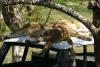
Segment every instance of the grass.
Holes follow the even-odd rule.
[[[83,47],[82,46],[80,47],[75,47],[74,49],[76,53],[82,53],[83,51]],[[94,52],[94,46],[92,45],[88,45],[87,48],[87,52]]]
[[[66,1],[64,4],[64,5],[72,8],[79,13],[89,20],[91,21],[92,15],[92,11],[87,9],[88,2],[86,1],[85,1],[81,3],[82,2],[79,2],[75,3],[77,2],[72,2]],[[50,17],[48,21],[49,22],[55,21],[61,19],[68,19],[78,22],[78,21],[71,17],[59,11],[53,9],[51,15],[50,13]],[[43,7],[38,7],[39,11],[38,10],[39,17],[40,18],[36,21],[43,24],[44,23],[45,23],[49,10],[49,8]],[[7,55],[6,58],[3,63],[5,64],[6,63],[10,63],[12,59],[11,57],[13,56],[11,56],[12,52],[12,48],[10,48],[10,50]],[[26,57],[26,61],[32,60],[31,59],[31,55],[33,50],[36,51],[38,50],[31,48],[30,47],[27,58]],[[81,53],[83,49],[82,47],[78,47],[74,48],[76,53]],[[93,45],[90,45],[86,48],[88,48],[88,52],[94,52],[94,48]],[[30,19],[26,16],[24,17],[22,18],[26,20]],[[7,31],[4,33],[8,34],[9,33],[9,29],[7,27]],[[57,0],[57,1],[61,2],[58,0]],[[62,2],[61,4],[63,4]],[[2,44],[1,42],[0,44]]]
[[[3,64],[7,64],[12,62],[12,49],[11,47],[7,54],[4,60]]]
[[[88,2],[89,1],[84,1],[80,2],[82,1],[76,2],[65,1],[63,5],[64,5],[75,10],[77,12],[86,18],[91,21],[92,17],[92,11],[88,9],[87,10]],[[45,23],[46,20],[50,9],[46,7],[38,6],[37,7],[37,15],[38,19],[36,20],[35,21],[39,23],[43,23],[41,24]],[[73,18],[68,15],[66,15],[66,14],[61,12],[57,10],[52,9],[52,11],[50,15],[50,17],[48,21],[49,22],[55,21],[61,19],[65,19],[76,20]],[[29,18],[28,18],[26,14],[25,13],[25,17],[22,18],[26,21],[27,19],[27,22]],[[58,3],[59,3],[59,2],[58,1]],[[33,17],[33,16],[32,15],[32,17]],[[29,19],[29,21],[30,21],[30,20]],[[33,21],[33,20],[32,19],[32,21]]]

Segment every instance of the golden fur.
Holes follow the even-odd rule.
[[[46,31],[45,32],[45,36],[47,36],[47,44],[45,46],[46,49],[50,48],[51,44],[57,42],[64,40],[66,40],[70,43],[68,44],[72,44],[72,42],[70,38],[71,36],[75,36],[79,34],[78,33],[73,27],[73,25],[74,25],[72,21],[66,20],[61,20],[57,21],[55,23],[47,24],[44,26],[44,28]]]
[[[46,40],[47,44],[46,43],[45,48],[49,49],[50,48],[52,43],[58,42],[64,40],[68,40],[71,45],[72,43],[72,42],[70,38],[71,36],[75,36],[78,35],[78,32],[75,30],[73,25],[74,25],[72,21],[68,20],[67,20],[63,19],[65,20],[61,20],[51,23],[50,23],[43,25],[40,24],[35,22],[27,24],[28,25],[24,25],[24,26],[21,30],[21,34],[24,34],[22,33],[27,34],[29,34],[27,35],[33,36],[37,38],[41,41],[42,40]]]

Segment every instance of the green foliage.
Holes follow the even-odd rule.
[[[84,1],[90,1],[88,0],[69,0],[73,2]]]
[[[62,4],[66,5],[65,4],[65,2],[79,2],[88,1],[90,0],[54,0],[52,1]]]
[[[65,5],[65,2],[69,1],[67,0],[54,0],[54,2],[59,3]]]
[[[73,2],[62,0],[55,0],[55,1],[64,3],[67,7],[69,7],[73,9],[84,16],[85,17],[89,19],[91,19],[91,17],[92,11],[88,9],[87,8],[88,2],[86,1],[80,2],[82,1],[78,2]],[[57,10],[55,10],[53,9],[50,15],[50,17],[48,21],[49,22],[55,21],[61,19],[65,18],[72,19],[72,18],[65,14]],[[45,7],[39,7],[37,8],[38,12],[39,13],[37,13],[39,17],[38,22],[43,23],[44,23],[46,19],[50,9]]]
[[[2,34],[6,32],[6,27],[5,22],[4,24],[2,20],[0,20],[0,34]]]
[[[22,25],[28,22],[32,22],[45,23],[46,19],[47,19],[50,8],[40,6],[36,6],[36,8],[30,12],[32,12],[32,15],[30,16],[28,16],[27,11],[25,6],[27,6],[26,4],[23,9],[20,11],[21,17],[21,23]],[[83,14],[85,13],[86,15],[86,12],[88,16],[91,12],[91,11],[87,9],[87,6],[88,2],[85,2],[88,0],[69,0],[71,1],[67,0],[52,0],[55,2],[59,3],[68,7],[71,7],[72,8],[81,14],[85,15]],[[68,18],[69,16],[61,12],[56,10],[52,10],[52,11],[49,18],[48,22],[54,21],[57,20],[64,18]],[[17,8],[20,8],[22,6],[24,5],[22,5]]]
[[[47,19],[50,8],[40,6],[36,6],[35,10],[31,11],[32,13],[32,15],[30,16],[28,16],[27,11],[25,6],[26,6],[28,5],[26,5],[24,6],[23,5],[17,5],[18,6],[14,8],[18,8],[20,16],[21,16],[21,22],[20,22],[22,25],[28,22],[34,22],[43,23],[41,24],[45,23],[46,19]],[[92,11],[88,10],[87,7],[88,3],[87,0],[69,0],[71,1],[68,0],[53,0],[56,2],[66,6],[69,7],[73,8],[73,9],[81,14],[87,18],[89,18],[90,20],[91,16]],[[50,15],[48,22],[50,22],[65,18],[69,19],[73,19],[72,18],[65,14],[59,11],[53,9]],[[7,32],[6,27],[4,23],[1,23],[3,21],[0,21],[0,29],[0,33],[4,33],[6,30]],[[24,7],[22,9],[21,8],[22,6]],[[76,1],[74,2],[70,2],[72,1]]]
[[[66,2],[66,6],[70,7],[76,11],[77,12],[84,16],[86,18],[90,20],[91,20],[92,16],[92,11],[87,8],[88,4],[88,1],[84,1],[76,2],[72,2],[68,1],[70,2]]]
[[[89,12],[91,10],[87,9],[88,2],[84,1],[85,2],[66,2],[66,4],[68,7],[72,7],[71,8],[76,10],[77,11],[83,12],[81,11]]]
[[[10,30],[6,25],[3,20],[4,19],[0,19],[0,35],[3,34],[4,35],[10,33]]]

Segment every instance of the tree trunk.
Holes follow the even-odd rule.
[[[2,13],[4,20],[6,24],[10,29],[12,32],[13,32],[20,28],[19,25],[20,27],[19,23],[19,19],[15,16],[13,7],[9,6],[2,5]],[[13,46],[12,49],[12,62],[16,62],[18,61],[16,60],[21,61],[21,58],[23,58],[19,55],[23,55],[24,47]]]
[[[6,24],[11,30],[11,31],[15,31],[15,30],[19,29],[19,23],[18,25],[19,19],[16,19],[18,18],[14,15],[14,11],[12,7],[11,6],[7,6],[3,5],[2,8],[2,12],[3,18]]]
[[[100,26],[100,7],[99,9],[97,8],[93,10],[93,24],[96,25],[94,26],[98,28],[98,32],[97,35],[99,38],[100,39],[100,28],[99,30]],[[94,40],[94,47],[95,55],[96,67],[100,67],[100,41],[98,43],[98,41],[95,37]]]
[[[16,16],[14,10],[15,9],[11,6],[6,5],[2,5],[2,13],[4,20],[6,24],[10,29],[12,32],[17,32],[15,31],[19,30],[21,25],[20,24],[22,23],[19,23],[21,19]],[[17,46],[13,46],[12,49],[12,62],[15,62],[22,61],[22,57],[24,52],[24,48],[26,47]],[[28,14],[32,15],[30,13],[30,11],[34,10],[32,11],[36,10],[34,8],[36,7],[33,8],[33,6],[29,8],[31,9],[30,10]],[[32,9],[30,8],[32,8],[34,9]],[[21,28],[23,28],[22,26]]]
[[[96,67],[100,67],[100,41],[99,43],[95,37],[94,40],[94,47],[95,55],[95,59]],[[100,33],[99,36],[100,38]]]
[[[97,32],[98,31],[96,36],[99,38],[99,41],[94,35],[94,45],[95,59],[96,67],[100,67],[100,4],[100,0],[96,0],[95,2],[90,2],[89,5],[89,9],[90,7],[93,11],[93,23],[96,28],[97,28]]]

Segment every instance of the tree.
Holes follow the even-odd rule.
[[[14,11],[14,10],[12,6],[8,6],[2,5],[2,12],[4,20],[7,26],[9,27],[12,32],[13,32],[20,28],[19,26],[20,26],[18,22],[21,21],[15,16]],[[19,46],[13,46],[12,51],[12,60],[13,58],[12,62],[16,62],[17,60],[16,61],[17,57],[15,52],[19,49],[17,47]],[[24,49],[24,48],[23,47],[23,49]],[[16,49],[17,49],[17,50],[16,51]]]
[[[22,18],[18,18],[16,14],[15,15],[14,7],[12,6],[4,5],[3,3],[2,8],[2,13],[4,20],[6,24],[10,29],[13,33],[14,32],[23,27],[20,26],[22,26],[20,20]],[[22,60],[23,53],[24,51],[24,47],[18,46],[13,46],[12,51],[12,62],[17,62]],[[31,10],[32,9],[30,9],[29,14]],[[27,7],[29,7],[28,5]],[[34,16],[35,16],[35,15],[34,14]],[[4,29],[3,28],[3,30],[4,30]]]
[[[100,33],[99,34],[100,31],[100,27],[99,29],[100,25],[99,27],[100,23],[100,14],[98,14],[100,10],[100,6],[99,8],[100,4],[100,0],[95,0],[95,1],[93,4],[92,1],[89,5],[93,10],[93,23],[89,21],[78,13],[72,9],[68,7],[52,2],[48,2],[47,0],[35,0],[37,1],[32,0],[31,2],[27,0],[21,1],[22,0],[18,1],[9,1],[9,3],[5,3],[7,6],[7,4],[11,5],[22,4],[31,4],[40,6],[44,6],[50,8],[56,9],[65,13],[66,14],[67,14],[76,19],[82,23],[90,30],[93,35],[94,39],[95,53],[96,67],[100,67],[100,52],[99,54],[100,48],[98,47],[100,47],[99,43],[100,45],[100,35],[99,37]]]
[[[95,57],[96,63],[96,67],[100,67],[100,51],[99,53],[100,49],[100,12],[99,14],[100,10],[100,0],[96,0],[95,2],[92,1],[90,2],[88,7],[93,10],[93,23],[97,30],[96,36],[97,35],[99,39],[99,41],[94,35],[94,45]]]

